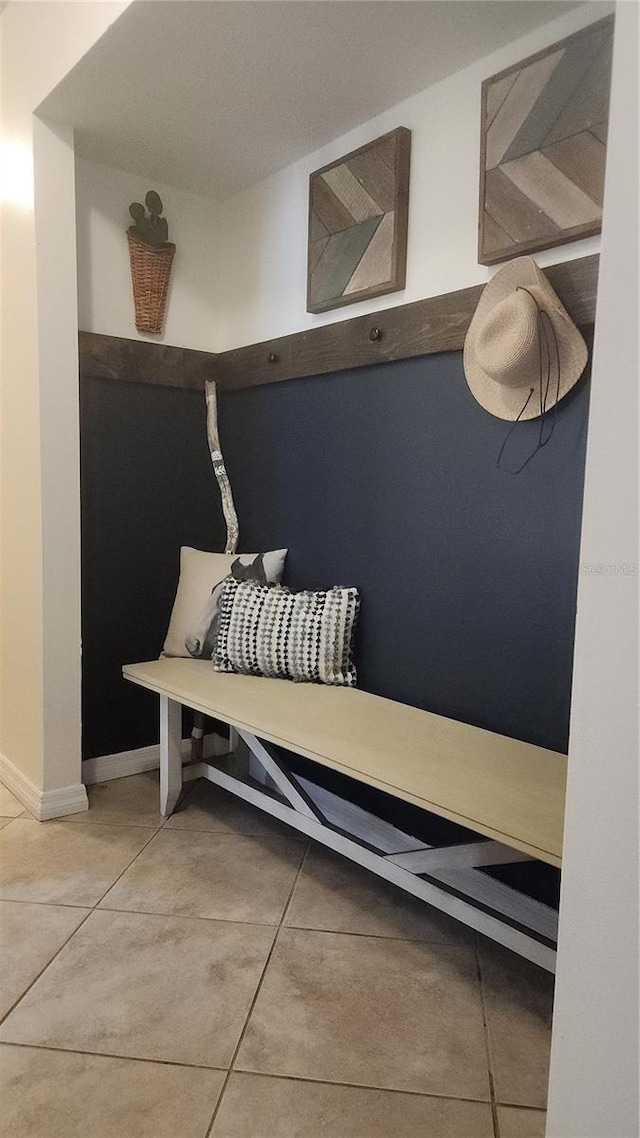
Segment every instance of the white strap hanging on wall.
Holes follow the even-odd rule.
[[[239,539],[239,526],[230,483],[220,446],[217,411],[217,392],[215,380],[207,380],[205,386],[205,390],[207,414],[207,436],[210,455],[214,471],[220,490],[227,534],[224,553],[233,555],[237,550]]]

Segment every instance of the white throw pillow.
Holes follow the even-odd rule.
[[[182,547],[180,553],[180,577],[162,654],[175,657],[210,656],[213,650],[214,630],[221,591],[218,587],[231,573],[241,578],[248,576],[259,580],[264,570],[264,578],[268,584],[281,582],[287,550],[283,549],[262,554],[232,555],[202,551],[189,547]]]

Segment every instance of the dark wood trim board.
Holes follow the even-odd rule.
[[[138,340],[80,331],[79,338],[80,378],[98,378],[202,390],[206,380],[216,378],[218,354]]]
[[[418,301],[217,354],[86,332],[79,332],[80,376],[201,389],[207,379],[216,379],[220,390],[234,390],[428,354],[462,349],[466,333],[484,285],[480,285]],[[599,260],[598,254],[547,267],[544,271],[577,326],[594,324]]]

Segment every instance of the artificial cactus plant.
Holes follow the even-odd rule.
[[[144,204],[137,202],[130,203],[129,212],[135,223],[129,227],[129,233],[134,237],[153,248],[157,248],[168,241],[168,224],[166,218],[162,217],[163,205],[160,197],[154,190],[149,190],[146,195],[145,202],[148,212],[148,217]]]

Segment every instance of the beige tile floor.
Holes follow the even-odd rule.
[[[4,787],[0,793],[0,1138],[489,1138],[544,1138],[552,985],[547,974],[219,790],[204,782],[189,788],[173,817],[165,822],[157,812],[157,774],[150,773],[89,787],[90,812],[61,821],[37,824]]]

